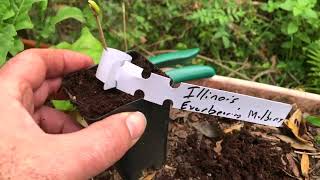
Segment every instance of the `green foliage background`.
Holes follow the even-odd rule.
[[[135,49],[150,56],[160,50],[201,47],[201,54],[211,59],[197,58],[193,63],[213,65],[220,75],[242,78],[285,87],[294,88],[320,93],[320,33],[319,29],[320,23],[319,17],[320,3],[316,0],[270,0],[266,1],[222,0],[178,0],[174,1],[164,0],[129,0],[125,1],[115,0],[97,0],[103,11],[102,22],[106,37],[109,46],[125,50],[124,38],[128,44],[128,49]],[[47,0],[27,1],[18,0],[12,1],[6,0],[0,6],[0,19],[2,19],[0,27],[0,38],[4,43],[0,47],[0,58],[8,57],[6,51],[13,55],[24,48],[18,38],[17,32],[26,38],[32,39],[54,45],[59,48],[65,48],[75,50],[89,54],[98,61],[99,53],[102,48],[94,37],[99,37],[94,17],[87,5],[87,1],[75,1],[49,0],[46,11]],[[127,32],[123,33],[123,14],[122,3],[125,3]],[[20,9],[29,9],[17,14],[17,8],[21,2],[29,2]],[[31,20],[27,18],[27,14],[31,15]],[[9,3],[11,8],[7,8]]]

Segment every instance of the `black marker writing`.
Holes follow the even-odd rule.
[[[272,112],[269,110],[264,111],[263,115],[261,112],[261,116],[257,111],[250,110],[247,117],[251,119],[263,121],[275,121],[280,122],[284,119],[278,117],[274,117],[272,116]]]
[[[184,102],[183,102],[180,109],[182,110],[186,110],[187,108],[188,103],[192,102],[190,101],[186,101]]]
[[[201,101],[202,99],[209,91],[209,89],[207,89],[200,98]]]
[[[232,99],[233,100],[229,103],[231,104],[238,100],[239,100],[239,98],[236,98]]]
[[[188,90],[191,90],[189,94],[189,95],[182,97],[185,98],[190,98],[195,96],[193,95],[194,89],[198,89],[201,87],[195,86],[193,87],[189,87]]]
[[[200,112],[206,114],[219,116],[223,116],[225,117],[237,119],[241,118],[241,114],[229,112],[226,112],[222,110],[217,110],[214,105],[210,105],[212,106],[208,109],[206,106],[205,108],[195,107],[192,103],[192,101],[186,101],[182,103],[181,108],[183,110],[198,112]]]

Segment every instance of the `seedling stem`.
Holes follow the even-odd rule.
[[[90,0],[88,0],[89,5],[96,19],[96,21],[98,28],[100,40],[105,50],[107,50],[107,43],[106,43],[104,34],[101,23],[99,16],[101,13],[101,11],[99,7],[95,2],[96,1]]]

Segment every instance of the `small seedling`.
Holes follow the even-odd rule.
[[[105,50],[107,50],[107,43],[106,43],[104,34],[101,23],[99,16],[101,15],[101,10],[100,8],[95,1],[91,0],[88,0],[89,5],[96,19],[96,21],[98,28],[100,39],[101,42]]]

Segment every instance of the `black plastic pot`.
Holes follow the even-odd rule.
[[[122,112],[130,112],[139,111],[143,113],[146,117],[147,121],[147,125],[146,129],[144,133],[137,143],[125,154],[121,160],[116,163],[116,167],[121,176],[126,180],[135,180],[139,178],[143,174],[141,174],[144,169],[155,168],[160,168],[165,161],[166,157],[167,142],[167,138],[169,118],[169,107],[160,106],[156,104],[141,99],[128,104],[122,106],[113,111],[106,115],[100,118],[101,119],[114,114]],[[89,120],[92,123],[98,120]]]

